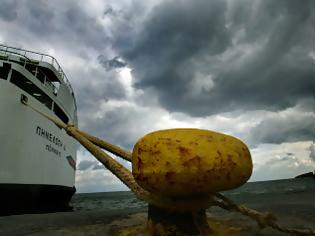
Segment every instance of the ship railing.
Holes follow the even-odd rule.
[[[19,57],[20,57],[19,63],[22,63],[25,69],[27,65],[32,64],[36,65],[35,70],[29,70],[35,77],[49,89],[56,95],[58,95],[57,94],[59,87],[60,86],[55,86],[60,84],[55,82],[54,82],[49,79],[44,72],[43,72],[39,69],[37,65],[39,62],[40,61],[30,59],[26,56],[14,51],[6,51],[5,53],[9,54],[13,54],[18,56]],[[0,59],[1,58],[5,60],[9,60],[9,59],[8,55],[5,55],[1,53],[2,52],[0,48]]]
[[[47,63],[53,66],[53,68],[57,71],[58,75],[59,78],[67,85],[73,95],[73,90],[71,85],[66,75],[58,62],[54,57],[47,54],[35,52],[18,48],[0,44],[0,48],[1,56],[5,56],[6,57],[10,54],[16,54],[21,56],[27,59],[32,63],[46,62]]]

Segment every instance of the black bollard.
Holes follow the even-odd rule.
[[[155,232],[151,235],[166,235],[170,236],[174,235],[188,235],[192,236],[203,235],[211,235],[212,231],[209,226],[207,222],[206,214],[204,209],[195,212],[185,211],[176,211],[158,207],[151,204],[149,204],[148,209],[148,231]]]

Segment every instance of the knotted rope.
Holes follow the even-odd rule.
[[[160,207],[164,207],[170,209],[181,209],[184,211],[190,211],[194,212],[199,209],[205,209],[211,206],[218,206],[229,211],[233,211],[238,212],[256,221],[261,228],[270,227],[281,232],[299,235],[310,235],[315,236],[315,229],[298,229],[281,226],[276,222],[277,220],[270,212],[259,212],[253,209],[248,208],[242,205],[238,205],[226,197],[221,194],[217,193],[207,196],[203,196],[192,198],[190,197],[186,199],[180,198],[174,198],[154,195],[139,186],[134,179],[130,171],[103,151],[102,148],[128,161],[131,161],[131,153],[123,149],[91,135],[81,131],[72,124],[67,125],[60,120],[44,113],[35,108],[29,104],[25,100],[21,99],[21,101],[24,105],[28,106],[38,113],[50,120],[60,128],[64,129],[67,133],[78,141],[82,145],[108,169],[126,185],[139,199]]]

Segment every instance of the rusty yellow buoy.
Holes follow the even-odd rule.
[[[135,179],[140,186],[149,191],[157,195],[176,196],[202,195],[235,188],[240,186],[248,180],[252,172],[252,162],[249,150],[245,144],[238,139],[231,136],[216,132],[198,129],[170,129],[153,132],[146,135],[138,141],[134,147],[132,154],[132,172]]]

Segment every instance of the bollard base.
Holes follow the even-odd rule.
[[[149,204],[148,211],[148,222],[147,229],[148,235],[194,235],[212,235],[213,233],[208,224],[205,211],[205,209],[194,212],[188,212],[190,211],[183,212],[179,212],[167,209],[160,208],[153,205]]]
[[[217,219],[213,217],[207,218],[206,214],[206,210],[203,209],[198,211],[193,212],[187,211],[181,212],[158,207],[153,205],[149,204],[148,209],[148,217],[145,223],[138,225],[129,226],[119,230],[118,236],[227,236],[225,235],[234,236],[240,236],[244,229],[238,227],[234,227],[230,225],[223,221]]]

